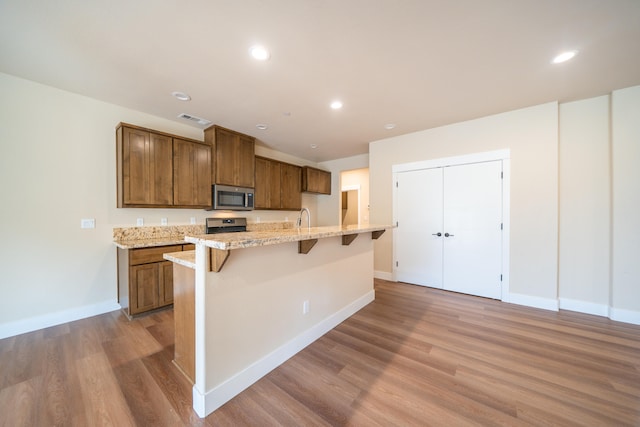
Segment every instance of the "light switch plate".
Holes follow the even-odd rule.
[[[81,228],[84,229],[94,229],[95,227],[95,219],[91,218],[93,219],[81,219]]]

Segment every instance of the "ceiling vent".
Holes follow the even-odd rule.
[[[191,121],[195,122],[200,125],[208,125],[212,123],[211,121],[206,119],[200,118],[196,116],[190,115],[185,113],[181,113],[178,117],[178,118],[182,118]]]

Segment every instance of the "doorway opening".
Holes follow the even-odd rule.
[[[360,169],[348,170],[340,172],[340,192],[338,212],[339,223],[342,225],[360,225],[369,223],[369,168],[362,168]]]
[[[351,190],[342,190],[341,195],[341,215],[342,225],[359,225],[359,209],[360,189],[353,189]]]

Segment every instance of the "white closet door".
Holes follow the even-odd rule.
[[[444,289],[491,298],[500,299],[501,293],[502,233],[501,229],[502,217],[502,182],[501,177],[502,161],[489,162],[447,167],[444,171],[444,262]]]
[[[404,282],[438,288],[442,288],[442,237],[433,234],[442,233],[443,212],[442,208],[442,168],[397,173],[396,199],[398,227],[395,231],[396,239],[396,280]]]

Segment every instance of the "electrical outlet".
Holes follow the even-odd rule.
[[[256,219],[256,223],[260,223],[260,218],[259,215]]]
[[[165,226],[169,223],[168,222],[167,218],[161,218],[161,225]]]
[[[308,314],[309,312],[309,301],[307,300],[306,299],[303,303],[303,314]]]
[[[191,217],[190,220],[190,224],[196,224],[196,219],[195,217]]]
[[[81,219],[81,228],[84,229],[94,229],[95,227],[95,219]]]
[[[136,223],[137,226],[143,226],[144,224],[144,219],[142,218],[137,218]]]

